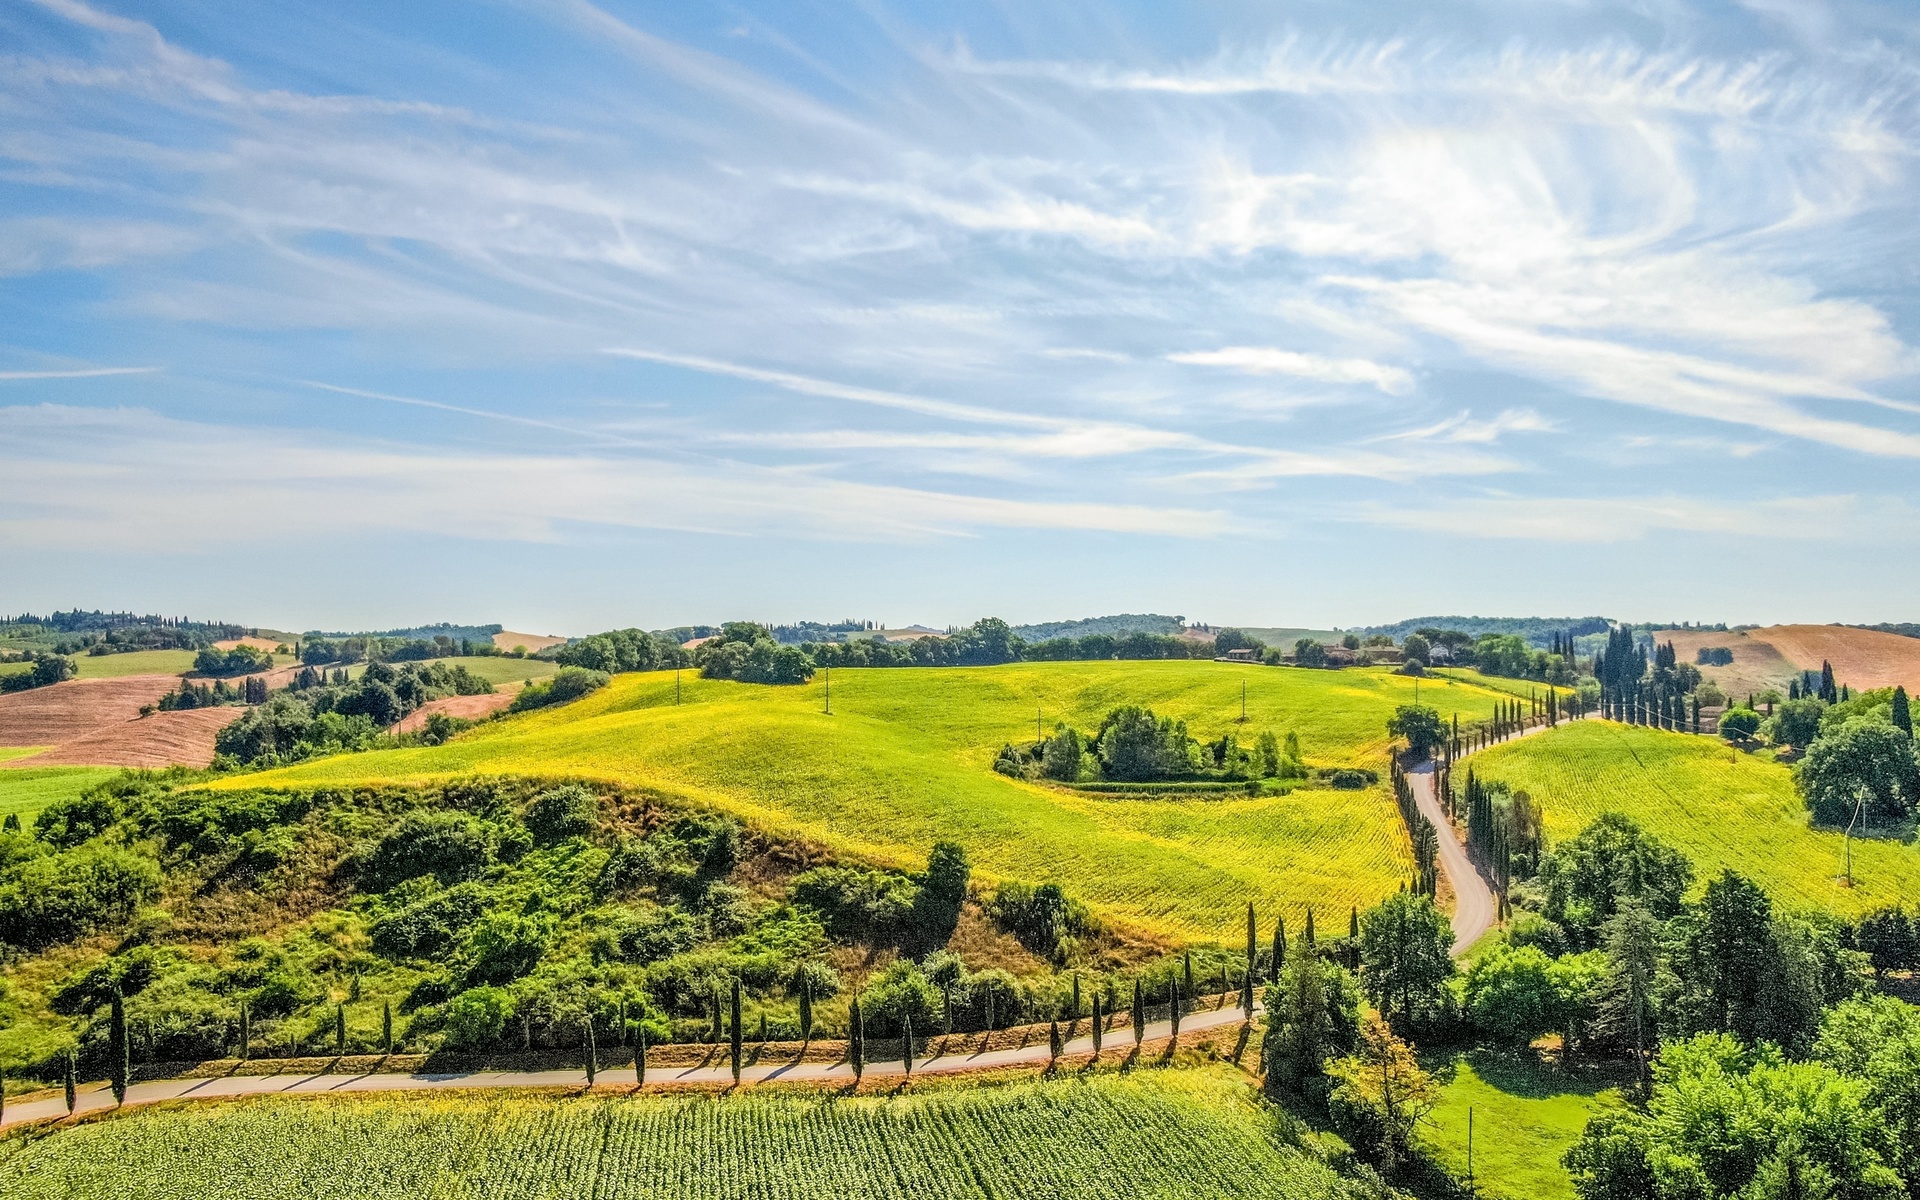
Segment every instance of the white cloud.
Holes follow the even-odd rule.
[[[1336,359],[1314,354],[1264,347],[1241,346],[1209,351],[1180,352],[1167,355],[1169,361],[1191,365],[1219,367],[1252,375],[1283,375],[1330,383],[1368,384],[1387,394],[1400,395],[1410,392],[1415,384],[1411,373],[1403,369],[1360,359]]]
[[[1363,506],[1354,510],[1353,519],[1367,523],[1454,537],[1593,543],[1636,541],[1654,532],[1694,533],[1767,540],[1829,541],[1851,537],[1869,517],[1877,536],[1911,537],[1916,529],[1913,513],[1904,506],[1868,501],[1856,495],[1801,496],[1737,502],[1722,497],[1666,495],[1639,497],[1579,497],[1515,496],[1462,500],[1415,508]]]
[[[147,366],[143,367],[105,367],[56,370],[30,370],[0,371],[0,381],[27,381],[107,377],[153,373],[159,371],[159,367]]]
[[[1467,411],[1427,426],[1385,436],[1377,440],[1388,441],[1400,440],[1460,444],[1493,444],[1509,432],[1553,432],[1561,427],[1530,408],[1505,409],[1492,419],[1477,421]]]
[[[414,532],[508,541],[565,542],[575,527],[666,529],[728,535],[796,535],[832,541],[895,541],[973,535],[992,529],[1054,529],[1204,538],[1226,531],[1231,521],[1220,511],[1078,501],[1027,500],[845,482],[802,470],[777,470],[723,462],[698,465],[634,456],[438,452],[349,439],[261,433],[174,420],[136,409],[100,410],[42,405],[0,409],[0,545],[199,549],[252,539]]]

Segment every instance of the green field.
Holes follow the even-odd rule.
[[[1263,729],[1297,732],[1310,765],[1385,767],[1387,716],[1412,696],[1414,680],[1375,669],[1328,672],[1197,662],[1076,662],[979,668],[839,670],[832,677],[833,716],[822,715],[826,680],[780,688],[704,680],[685,671],[678,705],[671,671],[618,676],[608,689],[566,707],[486,725],[444,746],[341,756],[222,783],[227,787],[419,781],[473,774],[572,776],[642,787],[728,811],[777,831],[901,866],[916,866],[936,839],[961,841],[983,879],[1055,880],[1111,917],[1145,930],[1204,940],[1235,941],[1247,900],[1299,919],[1310,902],[1324,913],[1372,903],[1401,885],[1411,867],[1407,840],[1387,788],[1228,799],[1105,798],[1011,780],[990,770],[1003,743],[1033,738],[1036,706],[1044,729],[1061,719],[1091,731],[1112,706],[1138,702],[1186,721],[1202,740],[1233,729],[1249,742]],[[1490,714],[1495,696],[1471,685],[1426,683],[1421,698],[1472,719]],[[1244,683],[1249,721],[1237,725]]]
[[[105,767],[22,767],[18,768],[0,768],[0,820],[10,814],[18,814],[24,824],[30,824],[33,815],[52,801],[76,796],[89,787],[118,775],[121,768]],[[0,748],[0,762],[37,753],[40,748]]]
[[[439,661],[465,668],[471,673],[497,685],[546,678],[557,672],[557,664],[545,660],[487,656],[469,656]]]
[[[499,1098],[488,1096],[322,1097],[182,1105],[81,1125],[35,1141],[0,1143],[0,1192],[13,1200],[130,1200],[146,1196],[244,1200],[435,1197],[756,1198],[779,1200],[982,1197],[1185,1198],[1330,1198],[1352,1194],[1326,1166],[1274,1141],[1271,1122],[1243,1080],[1222,1069],[1167,1069],[1081,1079],[949,1089],[885,1098],[833,1098],[756,1093],[724,1098]]]
[[[1812,830],[1788,768],[1715,739],[1592,720],[1572,723],[1479,752],[1467,761],[1477,773],[1530,793],[1542,806],[1550,841],[1568,839],[1607,809],[1624,812],[1691,857],[1696,869],[1696,888],[1728,866],[1752,879],[1785,907],[1817,907],[1853,915],[1891,902],[1920,900],[1920,847],[1889,840],[1853,839],[1853,888],[1842,883],[1842,834]]]
[[[1477,1192],[1497,1200],[1574,1200],[1574,1191],[1560,1158],[1581,1137],[1590,1116],[1608,1104],[1620,1103],[1614,1080],[1589,1071],[1564,1073],[1541,1064],[1535,1056],[1477,1051],[1439,1065],[1436,1072],[1444,1079],[1441,1102],[1429,1115],[1419,1135],[1424,1145],[1451,1174],[1464,1181],[1468,1167],[1468,1113],[1473,1116],[1472,1163]]]
[[[80,654],[72,656],[77,679],[111,678],[147,674],[181,675],[192,669],[196,654],[190,650],[151,650],[105,655]]]

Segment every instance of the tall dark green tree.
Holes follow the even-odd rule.
[[[1625,899],[1603,929],[1609,973],[1597,991],[1593,1031],[1633,1047],[1637,1074],[1643,1093],[1648,1085],[1648,1050],[1657,1036],[1658,1014],[1653,998],[1660,965],[1660,925],[1648,908],[1637,899]]]
[[[1890,719],[1893,725],[1910,736],[1914,734],[1908,693],[1903,685],[1897,685],[1892,696],[1890,710]]]
[[[1311,950],[1315,948],[1316,939],[1315,935],[1314,914],[1311,904],[1307,908],[1303,934],[1303,940],[1307,949]]]
[[[1707,884],[1689,956],[1689,973],[1703,1028],[1728,1032],[1748,1042],[1758,1041],[1762,996],[1774,969],[1771,903],[1762,889],[1729,868]]]
[[[63,1058],[63,1075],[64,1095],[67,1112],[71,1115],[75,1110],[77,1103],[77,1067],[74,1052],[68,1051]]]
[[[742,988],[740,980],[736,977],[731,984],[729,1045],[730,1053],[730,1067],[733,1080],[737,1086],[740,1082],[743,1060],[742,1007]]]
[[[863,1076],[865,1061],[865,1044],[863,1018],[859,1002],[856,998],[850,1005],[849,1020],[849,1056],[857,1081]]]
[[[1287,948],[1284,919],[1277,916],[1271,945],[1270,958],[1269,981],[1278,982],[1284,964]]]
[[[117,1104],[124,1104],[130,1073],[130,1049],[124,1000],[121,990],[117,986],[113,992],[110,1004],[109,1048],[110,1085]]]
[[[1091,1033],[1093,1048],[1096,1056],[1101,1052],[1104,1030],[1104,1022],[1100,995],[1096,992],[1092,998]]]
[[[918,953],[924,955],[946,945],[956,926],[967,895],[970,877],[970,864],[964,849],[955,842],[938,842],[930,852],[927,871],[921,878],[920,890],[913,903],[911,918],[911,938]]]
[[[647,1038],[644,1020],[636,1026],[634,1038],[634,1062],[636,1087],[644,1087],[646,1080]]]
[[[1137,1048],[1143,1040],[1146,1021],[1146,1008],[1144,986],[1141,980],[1135,978],[1131,1017],[1133,1038]]]
[[[1254,906],[1249,901],[1246,913],[1246,956],[1248,975],[1250,979],[1257,969],[1258,939]]]
[[[1058,1020],[1050,1021],[1049,1040],[1050,1065],[1060,1057],[1063,1047],[1062,1038]]]
[[[810,1042],[813,1029],[812,981],[810,975],[802,975],[801,982],[799,1004],[799,1018],[803,1044]]]
[[[250,1007],[246,1000],[242,1000],[239,1006],[239,1039],[238,1056],[241,1061],[248,1061],[250,1057]]]
[[[903,1014],[902,1021],[902,1053],[903,1073],[910,1077],[913,1066],[914,1058],[914,1037],[910,1014]]]

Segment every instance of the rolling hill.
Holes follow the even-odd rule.
[[[1851,916],[1888,903],[1920,901],[1920,847],[1891,840],[1853,839],[1854,884],[1849,888],[1842,879],[1842,834],[1811,829],[1788,767],[1732,748],[1717,739],[1591,720],[1568,724],[1480,752],[1467,761],[1482,776],[1528,792],[1541,805],[1550,842],[1566,840],[1608,809],[1623,812],[1690,857],[1696,869],[1696,891],[1724,868],[1731,868],[1754,880],[1785,908],[1820,907]]]
[[[1385,785],[1359,791],[1304,789],[1285,795],[1196,799],[1107,797],[1008,779],[990,770],[999,747],[1064,720],[1090,733],[1109,709],[1132,702],[1187,721],[1195,737],[1297,732],[1310,765],[1385,767],[1387,716],[1413,697],[1415,680],[1379,671],[1320,672],[1200,662],[1071,662],[980,668],[839,670],[832,674],[832,716],[825,716],[826,680],[784,689],[683,677],[679,705],[670,671],[618,676],[608,689],[563,708],[490,723],[443,746],[341,756],[224,781],[220,787],[299,786],[421,781],[476,774],[587,778],[647,789],[730,812],[773,830],[900,866],[918,865],[934,841],[950,838],[966,846],[981,877],[1058,882],[1108,916],[1142,932],[1208,940],[1231,937],[1248,899],[1299,919],[1310,902],[1325,912],[1372,903],[1402,884],[1410,865],[1406,836]],[[1468,721],[1490,715],[1497,694],[1470,683],[1428,683],[1420,698]],[[1238,725],[1243,684],[1249,720]]]

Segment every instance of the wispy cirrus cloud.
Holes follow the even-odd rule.
[[[1241,346],[1208,351],[1177,352],[1166,356],[1169,361],[1190,365],[1218,367],[1251,375],[1282,375],[1321,382],[1365,384],[1392,395],[1406,394],[1414,388],[1414,376],[1407,370],[1360,359],[1335,359],[1320,355],[1272,348]]]

